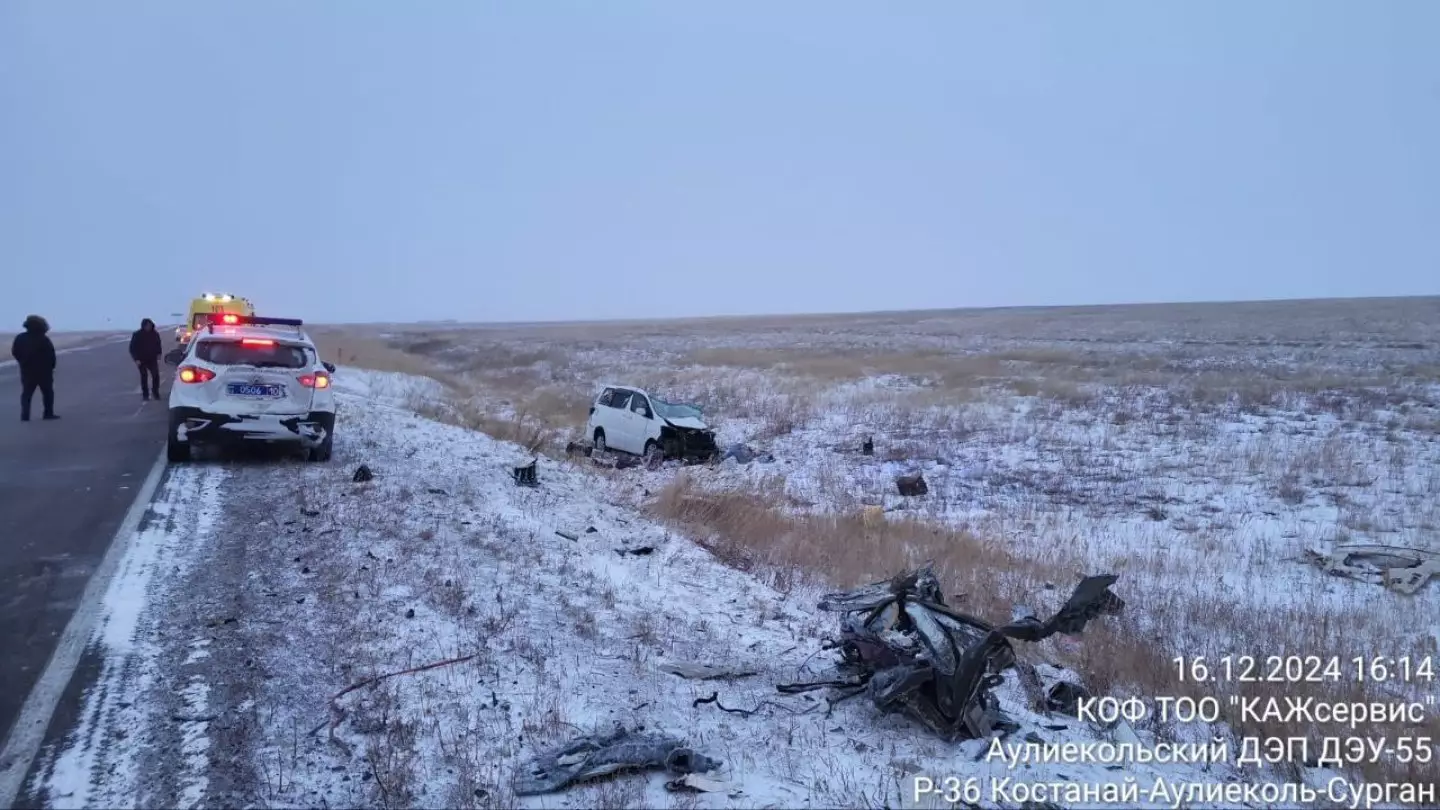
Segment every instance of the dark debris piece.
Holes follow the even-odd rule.
[[[722,766],[722,761],[713,759],[686,746],[681,740],[660,734],[633,731],[620,727],[609,733],[584,736],[567,745],[538,756],[528,770],[517,777],[514,789],[515,795],[533,795],[555,792],[580,782],[621,772],[660,769],[675,775],[710,772]]]
[[[928,486],[923,476],[919,471],[909,475],[898,476],[895,480],[898,492],[901,496],[908,497],[922,496],[928,494]]]
[[[529,465],[513,467],[512,476],[516,485],[519,486],[534,487],[538,486],[537,469],[538,460],[532,460]]]
[[[1056,633],[1080,635],[1086,623],[1100,616],[1120,613],[1125,603],[1108,589],[1117,579],[1113,574],[1083,578],[1065,605],[1046,622],[1028,614],[1009,624],[999,627],[949,607],[930,564],[916,570],[848,592],[828,594],[820,602],[821,609],[841,613],[840,662],[837,668],[840,678],[808,683],[778,685],[781,692],[792,693],[830,686],[839,690],[831,704],[864,692],[881,711],[906,713],[946,740],[982,738],[997,729],[1013,729],[1016,725],[1002,714],[992,690],[1002,682],[1004,671],[1016,664],[1011,639],[1038,642]]]
[[[355,471],[352,477],[353,482],[358,483],[363,483],[373,480],[374,476],[368,465],[361,464]]]

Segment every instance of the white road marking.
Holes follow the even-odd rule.
[[[79,603],[44,670],[26,700],[0,754],[0,808],[12,807],[23,786],[24,780],[43,742],[53,714],[69,683],[89,641],[100,611],[101,603],[120,562],[128,551],[166,468],[167,460],[162,450],[151,469],[101,561],[87,584]]]

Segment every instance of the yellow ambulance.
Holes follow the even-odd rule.
[[[236,314],[246,316],[253,316],[256,310],[248,299],[230,294],[204,293],[191,302],[185,323],[176,330],[176,339],[182,345],[186,345],[194,333],[205,326],[211,314]]]

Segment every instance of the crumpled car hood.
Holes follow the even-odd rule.
[[[702,421],[693,417],[680,417],[678,418],[666,418],[665,421],[670,425],[681,428],[687,428],[701,430],[705,430],[709,427]]]

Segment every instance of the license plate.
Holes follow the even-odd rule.
[[[228,385],[227,392],[233,396],[252,398],[278,398],[284,396],[284,387],[279,385],[233,383]]]

